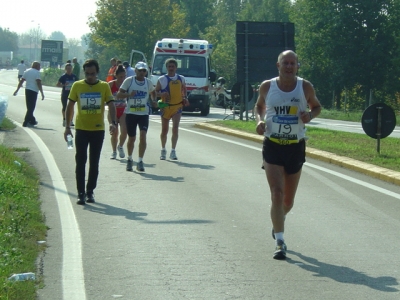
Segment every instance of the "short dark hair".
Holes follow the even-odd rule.
[[[72,67],[72,64],[70,63],[66,63],[65,65],[65,69],[68,67]]]
[[[21,60],[21,63],[24,63],[24,60]]]
[[[116,69],[114,73],[114,76],[116,76],[121,73],[123,72],[127,72],[126,71],[123,65],[121,64],[119,64]]]
[[[99,74],[99,65],[97,60],[93,59],[89,59],[85,61],[83,65],[83,68],[84,72],[86,67],[91,67],[95,66],[97,74],[98,72]]]
[[[174,58],[170,58],[166,60],[165,65],[167,68],[168,64],[173,63],[177,68],[177,64],[178,65],[176,60]]]

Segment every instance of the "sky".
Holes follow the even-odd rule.
[[[44,34],[48,36],[55,31],[60,31],[65,35],[67,39],[72,38],[80,39],[82,35],[90,32],[87,22],[90,15],[94,15],[97,9],[96,0],[70,0],[63,2],[51,0],[19,0],[14,3],[18,8],[1,12],[0,25],[3,29],[8,28],[9,30],[18,34],[25,33],[32,28],[40,27]],[[10,3],[13,1],[9,0],[6,2]]]

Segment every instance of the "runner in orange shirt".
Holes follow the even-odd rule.
[[[117,68],[117,60],[116,58],[112,58],[110,61],[111,65],[110,70],[109,68],[108,74],[106,78],[106,82],[109,82],[115,79],[116,79],[114,75]]]

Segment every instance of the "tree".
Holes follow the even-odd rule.
[[[55,31],[53,32],[52,32],[48,38],[50,40],[52,40],[63,41],[64,45],[65,48],[67,45],[67,39],[64,34],[60,31]]]
[[[199,39],[201,34],[205,32],[206,28],[212,25],[214,21],[212,17],[213,5],[215,1],[211,0],[205,0],[201,1],[195,0],[178,0],[173,2],[180,5],[186,17],[186,23],[190,25],[190,29],[186,36],[182,36],[182,38]]]
[[[8,28],[2,29],[4,28],[0,27],[0,51],[11,51],[16,52],[18,49],[18,37],[17,33],[9,31],[9,29]]]
[[[336,94],[336,104],[340,108],[340,94],[343,89],[358,89],[358,94],[363,96],[366,105],[371,90],[377,91],[380,96],[393,92],[393,87],[399,87],[399,78],[392,75],[398,73],[400,67],[394,64],[394,59],[399,57],[400,49],[395,37],[399,35],[400,10],[398,0],[388,0],[365,1],[357,0],[350,1],[340,0],[333,1],[325,0],[299,0],[295,3],[292,16],[295,21],[297,29],[297,50],[300,56],[304,60],[301,69],[317,87],[323,104],[327,106],[331,106],[330,98]],[[385,93],[378,92],[385,89]]]
[[[240,14],[240,19],[244,21],[274,22],[289,22],[289,13],[291,5],[292,0],[248,0]]]
[[[189,26],[185,23],[185,16],[177,4],[170,4],[169,0],[140,1],[138,0],[98,0],[98,9],[93,17],[89,21],[89,26],[92,32],[91,38],[93,42],[101,46],[114,48],[116,53],[123,53],[124,57],[128,57],[132,49],[142,50],[149,58],[153,50],[155,41],[164,37],[177,36],[177,37],[186,36],[189,30]]]
[[[221,0],[214,3],[214,8],[212,18],[214,20],[214,24],[206,29],[205,33],[200,35],[202,38],[207,40],[213,44],[214,50],[212,61],[218,77],[224,77],[227,81],[227,86],[230,87],[236,82],[236,40],[235,35],[236,21],[241,11],[243,4],[241,0]]]
[[[67,47],[69,50],[69,54],[68,52],[69,58],[73,58],[76,57],[81,60],[82,59],[84,55],[83,50],[81,45],[81,41],[77,39],[71,38],[72,39],[68,39],[66,45],[67,43]]]

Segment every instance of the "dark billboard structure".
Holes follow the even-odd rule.
[[[57,65],[62,63],[63,61],[63,41],[47,40],[42,40],[41,49],[41,61],[45,61],[50,62],[51,65]]]
[[[294,41],[294,23],[270,22],[257,22],[237,21],[236,26],[237,64],[237,81],[241,83],[246,83],[255,84],[274,77],[278,75],[276,64],[279,53],[285,50],[295,50]]]

